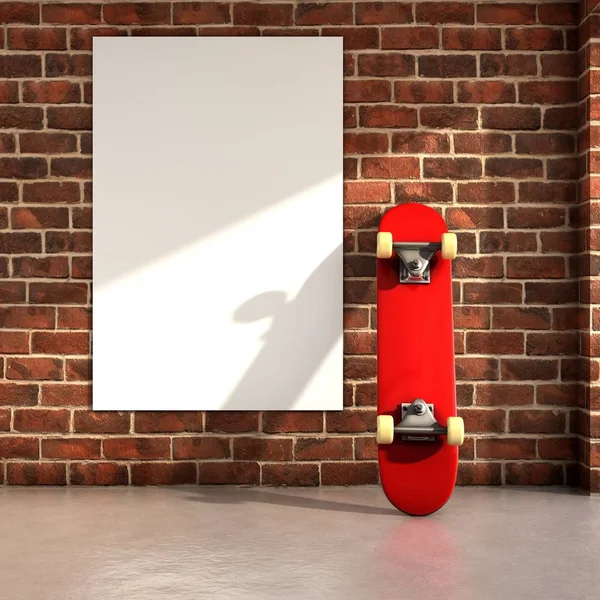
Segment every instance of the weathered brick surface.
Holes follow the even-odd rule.
[[[378,482],[375,442],[376,384],[375,232],[382,211],[399,202],[423,202],[438,209],[458,236],[460,256],[454,264],[454,285],[458,402],[467,426],[467,439],[460,455],[459,484],[566,484],[567,473],[580,472],[584,487],[600,486],[598,448],[588,439],[600,437],[600,393],[596,386],[600,335],[589,335],[586,326],[600,331],[600,306],[588,311],[588,302],[600,303],[600,178],[600,161],[593,149],[600,149],[600,129],[590,121],[600,119],[598,46],[587,42],[599,32],[595,16],[587,18],[574,2],[423,1],[393,2],[326,1],[318,3],[292,2],[33,1],[0,3],[0,421],[0,481],[12,484],[88,485],[222,483],[277,485],[361,484]],[[322,35],[344,37],[345,325],[344,411],[338,412],[91,413],[91,291],[92,37],[124,35]]]

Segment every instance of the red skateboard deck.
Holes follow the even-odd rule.
[[[408,203],[395,206],[385,213],[380,223],[377,243],[378,419],[377,428],[378,458],[382,487],[388,499],[396,508],[410,515],[423,516],[437,511],[449,500],[455,485],[458,463],[458,445],[462,444],[464,434],[462,419],[456,417],[456,402],[451,260],[456,254],[456,235],[449,234],[444,220],[436,211],[425,205]]]

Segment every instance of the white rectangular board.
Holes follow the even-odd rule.
[[[93,410],[343,410],[343,53],[341,37],[305,38],[95,38],[93,49]]]

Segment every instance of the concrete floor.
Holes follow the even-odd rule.
[[[586,600],[600,597],[600,500],[564,490],[532,488],[522,489],[458,488],[447,506],[433,516],[418,519],[404,516],[389,505],[379,487],[302,489],[276,488],[5,488],[0,488],[0,599],[7,600],[136,600],[220,599],[377,600],[432,599],[459,600]]]

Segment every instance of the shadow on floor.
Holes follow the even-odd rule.
[[[195,494],[187,497],[194,502],[226,504],[258,503],[316,510],[325,510],[359,514],[394,516],[403,516],[401,512],[392,508],[383,508],[375,506],[368,506],[306,497],[299,495],[280,494],[272,492],[267,492],[241,488],[236,490],[234,494],[208,494],[202,490]]]

